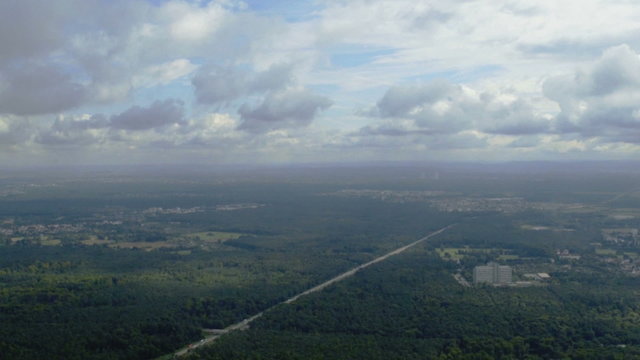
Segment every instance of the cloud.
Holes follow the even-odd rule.
[[[205,67],[198,71],[192,80],[195,91],[196,98],[198,102],[203,104],[218,105],[230,102],[244,96],[279,90],[284,88],[292,82],[292,66],[285,64],[275,64],[263,72],[249,73],[238,68],[215,66],[213,65]]]
[[[178,79],[182,78],[196,70],[198,66],[194,64],[188,59],[177,59],[172,61],[150,66],[141,71],[139,75],[134,76],[133,81],[133,85],[136,87],[152,87],[160,85],[166,85]]]
[[[227,10],[222,2],[212,1],[205,6],[200,7],[197,5],[179,1],[172,1],[162,8],[162,13],[170,20],[168,26],[170,35],[175,39],[181,42],[185,42],[200,41],[207,38],[222,27],[227,20]]]
[[[553,122],[553,117],[548,114],[538,114],[534,107],[528,99],[513,94],[505,93],[494,94],[487,92],[482,94],[480,99],[482,104],[478,109],[475,129],[486,133],[508,135],[527,135],[548,133],[552,132]]]
[[[47,146],[91,146],[105,143],[107,139],[107,132],[109,124],[109,120],[105,117],[101,115],[83,115],[70,117],[58,116],[50,127],[40,129],[35,140],[39,144]]]
[[[338,158],[346,147],[364,160],[413,158],[426,149],[463,149],[526,152],[544,157],[564,149],[635,149],[640,140],[640,73],[638,59],[640,6],[632,2],[591,0],[526,4],[513,0],[494,1],[328,0],[283,5],[229,0],[114,0],[0,1],[0,146],[43,154],[49,149],[109,149],[101,155],[108,159],[111,150],[148,149],[147,160],[152,160],[155,148],[170,148],[177,153],[213,150],[227,158],[250,160],[259,151],[267,162],[271,158],[295,161],[302,152],[311,160],[315,151],[326,151]],[[321,126],[307,126],[331,105],[331,114]],[[306,89],[330,93],[331,100]],[[354,116],[354,107],[368,109]]]
[[[27,115],[57,113],[79,106],[127,100],[137,88],[169,84],[195,70],[193,58],[207,62],[213,60],[228,63],[234,62],[237,56],[246,55],[256,32],[265,32],[265,27],[259,25],[262,19],[240,13],[235,1],[212,1],[206,3],[174,0],[155,5],[147,1],[115,0],[111,1],[89,0],[64,0],[54,1],[25,0],[0,2],[0,92],[0,113]],[[239,42],[239,36],[247,40]]]
[[[516,135],[550,132],[551,120],[535,113],[533,106],[526,100],[510,93],[479,92],[468,87],[442,80],[436,80],[422,85],[396,86],[389,88],[373,108],[363,114],[388,120],[383,125],[365,128],[366,132],[394,136],[409,135],[413,133],[427,135],[452,134],[467,130],[478,130],[486,133]]]
[[[538,146],[541,142],[541,137],[537,135],[534,135],[530,136],[522,136],[518,137],[512,141],[507,145],[507,147],[514,148],[532,148]]]
[[[409,41],[422,36],[431,36],[432,28],[450,20],[453,15],[444,2],[434,1],[428,3],[404,0],[382,1],[354,0],[349,1],[340,0],[326,2],[327,6],[320,11],[321,17],[321,36],[325,38],[341,38],[344,42],[364,44],[392,44],[394,40]],[[401,40],[402,34],[406,36]]]
[[[86,94],[86,89],[80,84],[74,81],[71,76],[65,73],[58,67],[46,64],[38,64],[29,62],[21,65],[10,66],[0,73],[0,113],[20,115],[33,115],[59,112],[70,109],[82,103]]]
[[[211,113],[197,119],[190,120],[185,126],[180,129],[181,135],[180,140],[181,144],[191,147],[204,147],[208,148],[215,147],[220,147],[226,145],[229,147],[237,146],[243,134],[235,130],[239,122],[228,114],[218,113]]]
[[[23,144],[31,140],[32,134],[32,128],[30,122],[10,116],[0,116],[0,149],[6,149],[13,146]]]
[[[242,120],[239,129],[250,132],[259,133],[277,129],[288,128],[303,127],[309,125],[315,117],[317,113],[330,107],[332,103],[331,100],[326,97],[314,94],[306,90],[286,90],[288,91],[270,94],[258,106],[252,106],[248,104],[242,105],[238,110]]]
[[[419,128],[434,133],[455,133],[468,128],[472,120],[471,113],[475,113],[478,106],[477,102],[460,86],[444,80],[437,80],[424,85],[416,86],[399,86],[391,87],[377,103],[377,110],[382,118],[397,118],[412,119]]]
[[[256,93],[279,90],[284,88],[290,84],[294,80],[292,72],[293,68],[291,64],[280,63],[271,65],[267,70],[256,73],[250,80],[247,85],[248,91],[251,93]]]
[[[586,137],[600,137],[609,141],[634,142],[640,142],[640,56],[625,44],[607,49],[595,63],[585,69],[578,70],[572,74],[556,76],[547,79],[543,85],[543,93],[550,99],[558,103],[560,111],[557,117],[556,131],[560,133],[576,133]]]
[[[132,107],[120,114],[111,116],[110,121],[110,126],[114,129],[118,129],[134,131],[153,129],[173,124],[181,124],[184,120],[184,105],[181,100],[171,99],[161,101],[157,101],[145,108],[137,106]]]
[[[195,91],[196,98],[199,103],[213,105],[227,103],[239,97],[245,92],[247,81],[244,73],[229,67],[209,66],[198,71],[192,80]]]
[[[23,0],[19,1],[0,1],[0,63],[18,58],[29,58],[47,53],[59,47],[64,41],[64,37],[60,23],[67,19],[66,6],[61,2],[55,2],[31,0]]]

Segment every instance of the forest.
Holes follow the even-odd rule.
[[[511,171],[450,168],[437,169],[438,177],[423,176],[437,171],[429,168],[392,168],[365,167],[354,169],[264,169],[253,171],[208,172],[132,170],[88,171],[82,174],[27,172],[0,177],[0,354],[9,359],[134,359],[171,358],[175,351],[210,335],[204,330],[221,329],[266,310],[264,316],[252,323],[249,330],[232,332],[187,355],[195,359],[311,359],[315,358],[408,359],[632,358],[639,354],[638,278],[634,275],[640,254],[633,230],[639,228],[640,200],[634,189],[638,179],[634,174],[598,173],[577,178],[565,173],[524,174]],[[471,282],[473,266],[495,260],[513,267],[515,280],[524,281],[527,273],[549,273],[552,280],[540,285],[520,287],[462,286],[452,275],[459,274]],[[456,226],[420,245],[359,272],[355,276],[285,306],[281,301],[449,224]]]

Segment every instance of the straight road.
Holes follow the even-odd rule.
[[[320,291],[333,284],[354,275],[355,273],[376,263],[383,261],[392,256],[399,254],[412,247],[435,236],[436,236],[454,226],[450,225],[433,232],[409,244],[394,250],[371,261],[360,265],[337,276],[323,283],[294,296],[266,310],[241,321],[226,328],[216,331],[216,334],[208,336],[198,342],[189,345],[189,346],[178,351],[174,355],[177,357],[183,356],[190,351],[206,344],[211,343],[222,335],[233,331],[247,329],[250,323],[259,318],[267,311],[281,304],[291,304],[301,297],[312,293]]]

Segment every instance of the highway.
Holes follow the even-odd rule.
[[[343,280],[357,273],[357,272],[374,264],[385,260],[391,256],[399,254],[412,247],[432,237],[436,236],[452,227],[452,224],[431,233],[426,236],[368,262],[360,265],[318,285],[294,296],[266,310],[227,327],[223,329],[218,330],[213,334],[174,353],[175,357],[180,357],[201,346],[211,343],[221,336],[232,331],[247,329],[250,323],[259,318],[267,311],[282,304],[291,304],[301,297],[312,293],[320,291],[329,286],[335,283]]]

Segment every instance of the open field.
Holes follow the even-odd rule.
[[[166,241],[159,241],[155,242],[119,242],[110,244],[109,247],[121,249],[142,249],[148,251],[164,248],[170,248],[177,247],[177,244]]]
[[[616,255],[617,253],[617,251],[613,249],[601,248],[595,249],[595,251],[596,255],[605,255],[609,256]]]
[[[112,241],[107,238],[105,238],[101,239],[94,235],[89,235],[88,238],[81,241],[82,244],[85,245],[91,246],[92,245],[107,245],[113,243],[113,241]]]
[[[558,227],[543,226],[537,225],[523,224],[522,226],[521,224],[521,229],[525,230],[538,231],[560,231],[558,232],[566,231],[570,232],[575,231],[574,229],[570,229]]]
[[[245,234],[240,233],[228,232],[209,231],[205,232],[190,233],[181,236],[183,237],[192,240],[205,242],[210,243],[221,243],[228,240],[237,239]]]
[[[45,237],[40,239],[40,245],[47,246],[58,246],[62,244],[61,240],[52,238]]]
[[[450,247],[452,248],[436,248],[435,251],[439,255],[441,259],[447,260],[458,261],[462,259],[469,254],[473,254],[484,253],[482,254],[496,253],[497,259],[500,260],[516,260],[520,258],[518,255],[512,254],[508,254],[509,250],[505,249],[493,248],[488,249],[484,248],[478,248],[464,247],[456,248]]]

